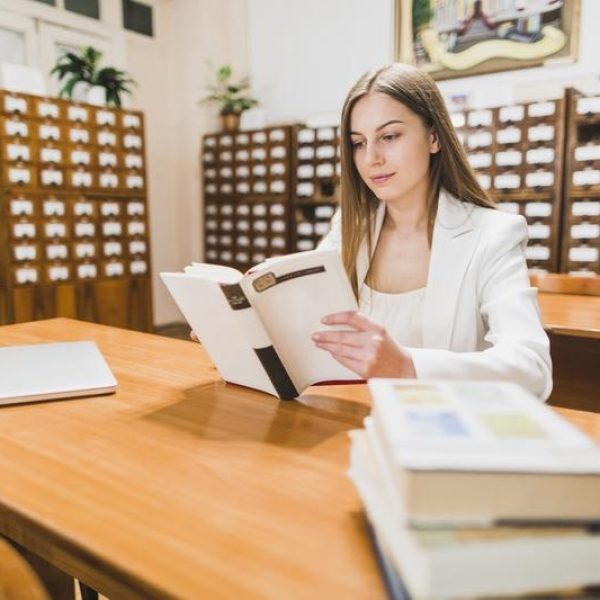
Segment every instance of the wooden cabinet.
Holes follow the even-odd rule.
[[[562,198],[562,169],[565,121],[565,101],[561,99],[540,102],[519,104],[479,110],[469,110],[453,113],[451,117],[460,140],[465,148],[470,163],[481,185],[498,204],[499,209],[523,215],[527,219],[529,234],[529,243],[525,253],[531,271],[556,272],[559,266],[561,202]]]
[[[329,223],[336,206],[339,183],[338,130],[334,127],[310,128],[299,126],[282,126],[244,132],[213,134],[204,137],[202,147],[204,207],[205,259],[209,262],[231,265],[243,271],[268,257],[314,248],[319,239],[329,230]]]
[[[71,317],[148,331],[152,329],[152,309],[143,125],[143,116],[140,112],[80,104],[54,98],[44,98],[0,91],[0,285],[1,289],[0,320],[4,324],[58,316]]]
[[[523,215],[528,223],[529,242],[525,251],[531,272],[569,272],[582,275],[600,273],[600,97],[585,97],[568,89],[563,98],[482,109],[469,109],[452,113],[451,118],[480,184],[497,203],[500,209]],[[207,135],[203,139],[205,259],[209,262],[230,265],[243,270],[270,256],[314,248],[329,229],[331,219],[339,203],[340,164],[339,159],[339,130],[335,127],[308,128],[302,125],[290,125],[253,131]]]
[[[570,89],[567,93],[567,141],[565,157],[565,175],[561,271],[580,275],[600,274],[600,97],[585,97]]]

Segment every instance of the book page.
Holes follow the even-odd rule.
[[[316,347],[310,336],[315,332],[331,328],[321,323],[322,317],[331,313],[349,310],[357,310],[357,304],[337,250],[298,253],[272,261],[244,277],[242,287],[261,318],[277,352],[297,389],[302,391],[311,384],[323,381],[346,380],[358,380],[358,376],[332,358],[329,353]]]
[[[239,309],[233,310],[220,284],[195,274],[192,269],[189,273],[161,273],[161,277],[188,322],[207,351],[222,377],[229,382],[251,387],[276,395],[275,389],[264,369],[254,349],[270,346],[271,341],[255,311],[249,305]]]
[[[240,281],[242,277],[242,273],[234,268],[221,265],[217,265],[208,263],[198,263],[194,262],[189,266],[185,267],[184,272],[191,275],[201,276],[206,279],[220,283],[227,284],[236,283]]]

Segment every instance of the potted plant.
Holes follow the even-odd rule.
[[[106,104],[121,107],[121,94],[131,94],[131,85],[135,85],[135,81],[129,77],[125,71],[117,69],[113,67],[104,67],[97,72],[95,80],[95,84],[105,89],[106,97]]]
[[[59,82],[65,80],[58,95],[77,100],[86,100],[96,104],[105,104],[121,107],[121,93],[131,94],[130,86],[135,84],[134,80],[130,78],[126,72],[112,67],[99,68],[102,52],[93,47],[89,46],[81,49],[79,56],[72,52],[67,52],[60,57],[50,73],[58,75]]]
[[[246,94],[250,87],[249,79],[245,78],[237,82],[232,81],[233,70],[230,65],[225,65],[218,68],[216,72],[216,84],[209,86],[210,94],[204,98],[204,101],[219,103],[220,109],[220,113],[222,120],[222,126],[225,131],[234,131],[239,129],[240,118],[243,111],[258,105],[258,101]]]

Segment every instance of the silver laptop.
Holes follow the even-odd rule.
[[[96,344],[90,340],[76,342],[48,343],[18,346],[0,347],[0,405],[112,393],[116,390],[117,382]]]

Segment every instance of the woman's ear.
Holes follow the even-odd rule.
[[[441,149],[438,136],[436,131],[431,129],[429,141],[430,150],[430,154],[437,154]]]

